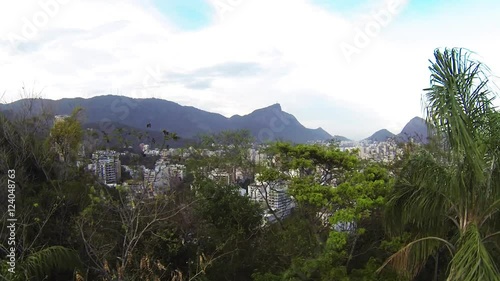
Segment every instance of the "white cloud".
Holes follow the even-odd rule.
[[[23,27],[23,17],[30,19],[41,9],[37,1],[11,1],[0,4],[0,77],[9,77],[0,83],[0,92],[7,90],[7,100],[15,100],[23,83],[44,90],[44,98],[58,98],[76,96],[90,97],[96,95],[114,93],[143,98],[154,96],[230,116],[234,114],[246,114],[257,108],[278,102],[302,122],[312,127],[322,127],[334,134],[340,134],[355,138],[366,137],[383,126],[396,133],[415,115],[421,116],[420,100],[422,89],[428,86],[428,62],[435,47],[467,47],[481,54],[494,73],[500,74],[498,49],[500,44],[491,34],[497,34],[500,27],[492,8],[484,11],[486,4],[478,4],[473,9],[463,4],[435,11],[427,17],[406,18],[398,14],[348,63],[340,47],[341,42],[351,42],[354,29],[373,19],[370,15],[385,5],[382,1],[364,7],[353,17],[327,11],[307,0],[243,0],[232,10],[226,13],[223,21],[215,19],[213,24],[196,31],[182,31],[154,10],[153,6],[137,0],[68,0],[32,40],[13,46],[9,42],[7,35],[11,33],[21,34]],[[205,77],[197,76],[197,71],[227,63],[255,63],[262,70],[253,75]],[[183,79],[171,79],[167,73],[184,74]],[[346,116],[335,115],[331,111],[342,107]],[[161,77],[151,77],[150,71],[162,73]],[[481,9],[481,14],[472,13],[476,9]],[[314,97],[322,100],[315,104]]]

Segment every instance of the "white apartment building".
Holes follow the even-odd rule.
[[[152,188],[152,187],[156,180],[156,173],[155,169],[150,169],[144,168],[143,172],[143,176],[144,186],[149,187],[147,188]]]
[[[231,176],[229,173],[222,171],[218,171],[220,170],[216,169],[212,171],[211,171],[209,175],[208,176],[210,179],[215,181],[219,183],[220,184],[225,184],[229,185],[231,182]]]
[[[284,182],[276,182],[266,183],[258,182],[248,186],[248,195],[251,200],[261,203],[266,210],[264,216],[268,222],[273,222],[276,220],[275,215],[280,219],[284,218],[291,214],[292,209],[296,206],[292,199],[287,193],[288,185]]]
[[[248,152],[249,160],[253,162],[253,163],[260,164],[265,162],[266,160],[267,162],[267,155],[263,153],[261,153],[258,149],[252,148],[250,148]]]
[[[100,181],[109,186],[113,186],[119,183],[121,179],[121,164],[119,158],[119,154],[114,151],[98,151],[93,154],[92,158],[94,163],[93,167],[95,168],[95,173],[98,177]]]
[[[167,188],[165,189],[171,188],[172,182],[181,182],[184,178],[186,172],[186,168],[184,165],[176,164],[170,164],[160,159],[157,163],[155,167],[156,178],[155,181],[155,188]]]
[[[166,171],[165,171],[169,178],[177,178],[181,180],[183,180],[186,172],[186,166],[184,165],[176,164],[166,165]]]

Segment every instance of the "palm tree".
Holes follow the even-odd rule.
[[[48,276],[59,271],[74,271],[77,276],[81,271],[81,262],[76,251],[60,246],[51,246],[33,253],[20,261],[16,267],[15,274],[11,274],[5,264],[3,260],[4,266],[0,268],[0,280],[8,280],[13,281],[20,280],[47,280]]]
[[[499,264],[500,226],[500,113],[496,111],[492,103],[494,95],[488,88],[488,69],[482,64],[470,58],[470,52],[455,48],[441,50],[437,49],[434,53],[435,61],[431,61],[431,87],[425,90],[423,101],[427,120],[435,145],[430,149],[421,149],[408,160],[397,180],[394,192],[388,201],[387,224],[389,233],[397,235],[406,231],[411,233],[413,241],[391,256],[384,265],[391,264],[409,279],[414,278],[432,256],[435,263],[434,280],[438,279],[438,269],[447,276],[447,280],[461,281],[492,280],[500,280]],[[446,265],[438,265],[438,261],[445,261]]]

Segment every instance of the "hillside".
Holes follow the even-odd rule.
[[[333,138],[334,140],[339,141],[350,141],[352,140],[348,138],[340,135],[334,135]]]
[[[395,137],[396,135],[385,129],[383,129],[374,133],[374,134],[364,140],[383,142]]]
[[[418,117],[415,117],[409,121],[404,127],[401,132],[397,136],[398,140],[405,142],[412,138],[414,141],[419,142],[428,143],[428,130],[426,121],[422,118]]]
[[[165,129],[176,133],[183,138],[191,138],[204,133],[214,133],[226,130],[246,129],[251,131],[257,141],[262,142],[280,139],[297,143],[304,143],[309,141],[333,139],[331,135],[322,129],[310,129],[303,126],[293,115],[283,111],[280,105],[276,104],[256,110],[249,114],[242,116],[236,115],[228,118],[220,114],[205,111],[189,106],[183,106],[170,101],[152,98],[146,99],[134,99],[122,96],[107,95],[94,97],[88,99],[76,98],[56,100],[38,99],[34,101],[33,108],[35,112],[39,112],[41,108],[49,109],[52,114],[57,115],[70,114],[74,107],[79,106],[85,108],[85,124],[97,124],[101,127],[105,127],[109,123],[120,123],[134,128],[145,129],[147,124],[151,124],[151,129],[157,131]],[[10,104],[0,105],[0,111],[19,111],[27,101],[21,100]]]

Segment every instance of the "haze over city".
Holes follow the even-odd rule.
[[[166,1],[49,0],[45,1],[9,1],[0,3],[0,68],[2,103],[19,99],[22,87],[50,99],[80,97],[87,98],[100,95],[115,94],[138,98],[160,98],[229,116],[247,114],[256,109],[278,103],[308,128],[322,127],[332,135],[341,135],[360,140],[383,127],[397,134],[413,116],[422,116],[421,101],[422,89],[429,86],[429,62],[436,47],[463,47],[474,51],[480,60],[489,66],[493,74],[500,74],[500,42],[496,37],[500,30],[500,23],[497,19],[500,3],[492,0],[464,1],[406,1],[248,0],[172,0]]]

